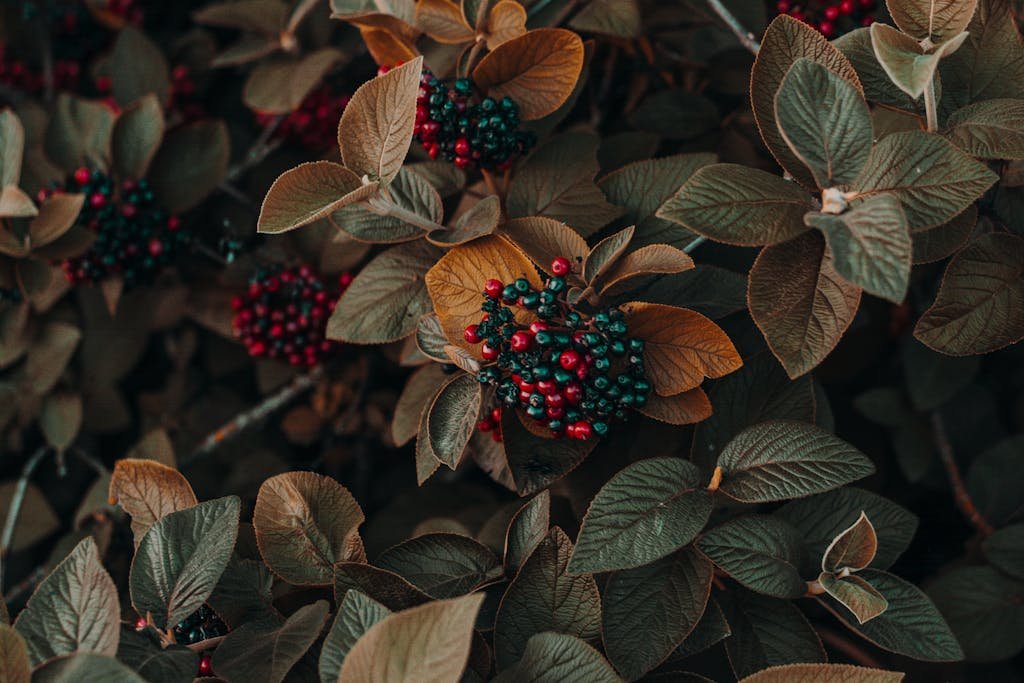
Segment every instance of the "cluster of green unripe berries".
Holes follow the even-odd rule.
[[[607,434],[611,422],[628,418],[628,409],[645,406],[652,387],[646,377],[643,357],[644,341],[629,337],[624,314],[615,307],[584,316],[565,301],[568,287],[565,277],[571,272],[572,263],[564,257],[558,257],[551,264],[551,275],[542,289],[536,290],[525,277],[506,284],[493,278],[484,284],[481,322],[465,327],[464,340],[471,344],[480,344],[480,355],[491,364],[479,370],[479,382],[494,386],[501,407],[522,410],[530,418],[544,425],[554,435],[583,440]],[[539,319],[527,324],[517,323],[514,307],[529,311]],[[478,425],[482,431],[492,430],[501,418],[498,411],[483,420]]]

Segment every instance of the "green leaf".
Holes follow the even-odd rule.
[[[774,597],[794,599],[800,597],[805,593],[806,585],[799,573],[802,548],[798,532],[783,520],[764,515],[743,515],[710,530],[702,535],[696,547],[732,578],[753,591]]]
[[[34,667],[52,658],[79,652],[91,652],[113,656],[117,651],[121,613],[116,586],[101,564],[96,544],[90,536],[79,542],[65,559],[59,563],[35,591],[23,611],[19,614],[14,626],[25,641],[31,663]]]
[[[715,102],[701,94],[677,88],[669,88],[656,91],[644,99],[628,117],[628,121],[636,129],[653,133],[670,140],[692,140],[713,130],[720,124],[721,116]]]
[[[918,660],[938,662],[959,661],[964,655],[956,639],[936,607],[922,591],[913,585],[889,573],[873,569],[865,569],[857,575],[866,581],[885,597],[890,605],[885,612],[863,624],[855,624],[849,619],[850,612],[830,597],[819,597],[820,601],[852,630],[883,649]]]
[[[333,213],[330,220],[335,226],[356,240],[368,243],[394,243],[410,241],[424,236],[424,229],[395,217],[376,213],[361,204],[350,204]],[[427,178],[407,167],[403,167],[387,189],[392,201],[399,207],[438,224],[443,220],[444,209],[440,195]]]
[[[82,165],[105,164],[111,158],[110,145],[115,118],[111,109],[103,104],[74,97],[62,92],[57,98],[54,111],[49,121],[45,137],[45,154],[63,170],[69,172]]]
[[[466,594],[502,575],[501,565],[492,552],[477,541],[462,535],[446,533],[430,533],[411,539],[390,548],[380,555],[375,562],[376,566],[400,575],[422,591],[435,598],[442,599],[451,598]]]
[[[828,659],[818,636],[800,610],[787,601],[765,596],[743,589],[735,589],[716,594],[732,633],[724,642],[733,670],[740,679],[771,666],[798,663],[813,663],[824,662]]]
[[[933,79],[942,56],[941,53],[925,53],[923,49],[914,39],[886,24],[876,22],[870,26],[870,33],[875,56],[892,82],[901,90],[914,99],[921,97]]]
[[[819,229],[825,236],[827,244],[832,254],[834,267],[843,278],[870,293],[898,304],[905,298],[910,278],[912,243],[906,217],[896,195],[877,195],[841,214],[808,213],[805,219],[808,225]]]
[[[393,247],[379,254],[363,268],[339,300],[327,326],[327,337],[352,343],[369,344],[387,343],[406,337],[415,330],[420,317],[431,310],[431,303],[424,280],[426,272],[435,264],[441,253],[439,249],[423,242],[414,242]]]
[[[685,659],[706,650],[730,636],[731,632],[722,610],[716,599],[712,596],[709,600],[701,619],[679,647],[670,656],[668,661],[676,661]]]
[[[427,431],[433,454],[454,471],[460,462],[476,426],[483,399],[483,394],[480,383],[473,375],[461,374],[448,381],[436,396],[426,416],[428,422]]]
[[[484,598],[484,594],[474,594],[451,600],[437,601],[388,616],[370,628],[355,644],[346,656],[338,678],[338,683],[411,683],[418,681],[457,681],[465,669],[470,650],[474,623]]]
[[[34,672],[32,679],[33,683],[109,683],[113,681],[120,683],[148,683],[142,677],[113,658],[99,654],[83,652],[50,660]]]
[[[401,168],[412,139],[417,96],[423,60],[417,57],[403,65],[365,83],[357,89],[346,107],[339,124],[338,139],[344,164],[360,177],[364,175],[385,185],[390,184]]]
[[[662,663],[686,638],[696,626],[705,610],[711,590],[712,565],[691,547],[640,568],[615,572],[608,578],[603,595],[603,638],[606,652],[614,665],[628,680],[636,680]]]
[[[230,147],[227,129],[223,121],[203,121],[181,125],[167,134],[150,167],[149,179],[160,205],[169,212],[182,213],[194,207],[214,191],[226,175],[230,153]]]
[[[358,529],[365,518],[359,505],[349,491],[334,479],[310,472],[287,472],[266,480],[260,487],[253,513],[253,523],[260,554],[269,567],[280,577],[291,583],[299,585],[330,585],[334,579],[334,566],[337,562],[366,559]]]
[[[634,226],[630,226],[609,236],[597,243],[587,256],[583,265],[583,278],[586,283],[590,284],[613,266],[616,261],[624,254],[629,245],[635,230]]]
[[[258,224],[258,232],[274,234],[288,231],[317,221],[350,204],[362,201],[378,191],[377,183],[363,185],[358,176],[343,166],[327,161],[316,161],[302,164],[282,174],[269,189],[261,208]]]
[[[4,683],[29,683],[31,676],[31,667],[26,644],[16,630],[5,623],[0,623],[0,680]]]
[[[808,168],[820,189],[848,184],[854,180],[865,164],[873,142],[873,132],[870,111],[860,91],[824,66],[808,59],[799,59],[792,65],[775,97],[775,114],[780,132],[792,151]]]
[[[933,350],[950,355],[970,355],[988,353],[1024,339],[1024,238],[1004,233],[991,233],[978,238],[956,255],[947,268],[935,300],[918,321],[914,329],[914,336]]]
[[[648,286],[630,293],[629,299],[691,309],[709,318],[716,320],[746,308],[746,278],[732,271],[712,265],[699,264],[693,269],[685,272],[658,278]]]
[[[1001,571],[1017,579],[1024,580],[1024,524],[1016,524],[998,530],[983,541],[982,546],[986,556],[993,565]]]
[[[904,339],[901,350],[901,358],[906,378],[906,388],[913,406],[920,412],[927,412],[940,407],[970,385],[979,373],[980,357],[953,357],[935,352],[913,339]],[[913,421],[913,416],[903,421]]]
[[[122,626],[117,654],[118,660],[132,668],[141,676],[150,681],[184,681],[195,676],[200,660],[199,654],[181,645],[173,645],[166,648],[161,646],[158,635],[151,629],[136,631],[133,627]]]
[[[768,668],[742,679],[739,683],[819,683],[825,681],[836,683],[900,683],[904,677],[902,673],[845,664],[792,664]]]
[[[637,0],[595,0],[586,5],[577,13],[573,17],[568,26],[575,30],[586,33],[594,33],[622,38],[635,38],[642,28],[641,16]]]
[[[495,623],[494,642],[498,670],[508,668],[523,656],[530,637],[538,633],[549,631],[576,636],[584,640],[593,640],[599,636],[601,625],[601,605],[596,583],[591,575],[571,576],[566,572],[573,544],[559,527],[554,527],[523,564],[517,576],[510,584],[499,607]]]
[[[82,418],[82,400],[80,395],[62,392],[50,394],[44,400],[39,420],[40,427],[50,447],[59,453],[64,453],[77,437],[81,426]]]
[[[913,261],[914,265],[929,263],[945,259],[957,252],[968,242],[978,221],[978,210],[976,205],[972,204],[967,210],[940,226],[912,234],[913,248]]]
[[[109,64],[112,81],[112,89],[114,97],[121,106],[128,105],[149,94],[154,94],[159,104],[167,102],[171,87],[168,63],[159,47],[135,26],[127,25],[117,33]]]
[[[692,463],[676,458],[653,458],[635,463],[623,469],[605,484],[594,498],[584,517],[569,569],[573,573],[598,572],[642,566],[674,552],[694,539],[707,522],[712,506],[712,496],[701,488],[701,473]]]
[[[275,620],[279,615],[273,606],[272,590],[274,579],[273,574],[261,560],[243,559],[233,557],[223,572],[213,593],[208,600],[208,604],[230,628],[237,628],[243,624],[253,621]]]
[[[868,101],[921,116],[925,115],[924,96],[914,99],[895,86],[875,55],[870,28],[865,27],[850,31],[837,38],[833,43],[845,56],[855,68],[863,87],[865,95]],[[943,91],[941,79],[937,73],[934,79],[936,98],[942,99]]]
[[[240,501],[232,496],[201,503],[193,507],[168,514],[154,524],[140,542],[130,571],[129,586],[133,606],[140,615],[152,614],[153,621],[160,629],[175,625],[201,607],[213,591],[230,558],[237,537]]]
[[[252,70],[246,81],[242,95],[244,104],[257,112],[282,115],[295,111],[331,70],[343,60],[346,55],[336,48],[326,47],[309,53],[300,59],[276,60],[263,60]]]
[[[164,136],[165,128],[163,109],[158,98],[154,94],[149,94],[130,105],[121,113],[114,125],[111,142],[113,171],[123,177],[140,179],[145,176]]]
[[[364,594],[392,610],[404,610],[430,601],[431,598],[400,576],[392,572],[360,562],[341,562],[335,565],[334,588],[335,603],[341,603],[348,591],[355,590]]]
[[[955,145],[971,156],[986,159],[1024,159],[1024,101],[1012,99],[996,99],[973,104],[958,110],[947,119],[945,136]]]
[[[568,681],[585,681],[589,683],[621,683],[621,679],[597,650],[584,641],[571,635],[549,632],[533,635],[527,643],[521,659],[512,667],[493,679],[493,683],[564,683]]]
[[[214,652],[212,666],[218,676],[227,680],[240,681],[244,680],[271,683],[280,683],[295,664],[299,661],[320,635],[329,613],[329,603],[324,599],[300,608],[283,623],[251,622],[231,631]]]
[[[917,41],[927,41],[936,45],[943,43],[961,34],[971,21],[978,4],[978,0],[886,0],[886,4],[894,21],[901,31]]]
[[[824,571],[819,577],[818,581],[827,593],[853,613],[859,624],[863,624],[879,616],[888,608],[888,602],[884,596],[869,583],[855,574],[845,575],[835,575]]]
[[[373,626],[392,613],[389,609],[356,590],[349,590],[342,601],[330,630],[325,638],[319,659],[318,671],[322,681],[336,681],[345,658],[357,641]]]
[[[550,492],[545,490],[539,493],[516,512],[509,523],[504,544],[504,564],[507,575],[515,575],[523,563],[548,533],[550,522]]]
[[[1007,578],[989,566],[967,566],[954,569],[942,575],[929,586],[928,593],[945,618],[960,644],[967,659],[976,662],[994,662],[1009,659],[1024,649],[1024,582]]]
[[[596,445],[596,440],[578,441],[567,439],[551,439],[535,435],[525,427],[515,411],[504,410],[502,420],[502,431],[507,461],[519,496],[527,496],[542,490],[574,469],[586,458]]]
[[[963,153],[942,137],[921,131],[891,134],[881,139],[872,151],[864,170],[854,184],[859,195],[853,204],[879,194],[894,193],[900,198],[912,233],[945,223],[962,212],[989,189],[999,178],[988,167]]]
[[[752,426],[739,434],[725,448],[717,459],[724,475],[719,491],[741,502],[769,502],[802,497],[834,489],[873,473],[874,465],[865,455],[851,445],[814,425],[785,421],[769,421]]]
[[[10,109],[4,109],[0,114],[0,188],[18,184],[20,178],[25,140],[25,130],[16,114]]]
[[[978,509],[989,522],[997,527],[1020,520],[1024,514],[1024,463],[1020,456],[1024,449],[1024,435],[1016,435],[1000,441],[986,450],[974,459],[967,473],[967,489]]]
[[[497,195],[489,195],[477,202],[458,218],[454,227],[447,230],[435,230],[427,234],[427,239],[432,243],[441,247],[463,244],[479,237],[492,234],[497,228],[501,218],[501,201]]]
[[[822,65],[860,91],[861,86],[856,72],[846,58],[816,30],[809,25],[781,13],[772,21],[764,35],[761,47],[751,73],[751,104],[757,125],[767,147],[786,171],[805,187],[811,188],[815,186],[813,178],[808,170],[789,148],[781,134],[775,114],[775,97],[789,69],[799,58],[807,58]]]
[[[736,164],[713,164],[697,170],[675,195],[667,200],[657,212],[659,218],[675,222],[691,231],[718,242],[739,246],[756,246],[777,244],[788,240],[807,230],[802,217],[811,207],[807,192],[798,185],[771,173]]]

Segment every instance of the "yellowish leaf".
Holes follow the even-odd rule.
[[[183,475],[176,470],[153,460],[121,459],[115,465],[109,491],[109,504],[120,504],[130,516],[136,547],[145,534],[155,523],[168,514],[195,506],[198,501],[191,487]]]

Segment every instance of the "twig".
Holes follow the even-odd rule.
[[[947,434],[943,420],[937,412],[932,412],[931,419],[934,441],[941,460],[946,470],[954,495],[954,499],[958,507],[967,519],[977,530],[984,537],[991,535],[994,529],[977,508],[967,490],[956,462],[952,446]]]
[[[541,13],[551,4],[553,0],[539,0],[530,7],[527,15],[528,19],[534,18]]]
[[[26,593],[30,593],[34,591],[36,586],[48,575],[48,569],[46,566],[38,566],[25,578],[11,589],[4,597],[8,606],[15,604]]]
[[[39,448],[24,465],[21,475],[17,483],[12,497],[3,529],[0,535],[0,592],[2,592],[4,567],[3,562],[11,545],[17,521],[20,514],[32,475],[49,451],[48,446]]]
[[[756,56],[759,52],[760,48],[760,44],[753,33],[749,32],[722,3],[721,0],[708,0],[708,4],[711,8],[736,36],[744,47]]]
[[[884,669],[885,667],[879,660],[853,642],[831,629],[820,627],[816,630],[822,642],[858,664],[867,667],[877,669]]]
[[[262,420],[288,403],[300,394],[316,385],[324,375],[324,368],[320,365],[308,373],[297,377],[276,393],[266,398],[247,412],[241,413],[206,437],[193,452],[180,460],[180,465],[187,465],[217,449],[221,444]]]
[[[260,208],[256,205],[254,201],[228,180],[226,179],[219,184],[219,189],[236,200],[241,204],[256,213],[260,213]]]
[[[228,169],[225,179],[229,182],[236,180],[246,171],[259,163],[283,143],[283,139],[271,141],[271,137],[285,117],[279,114],[271,120],[263,129],[258,137],[253,143],[243,159]]]
[[[692,253],[695,250],[705,242],[708,240],[704,237],[697,237],[684,247],[683,251],[688,254]]]
[[[75,445],[70,450],[71,453],[90,467],[101,477],[109,473],[108,468],[99,460],[85,451],[82,447]]]

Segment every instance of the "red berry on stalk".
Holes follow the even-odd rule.
[[[466,327],[464,331],[464,338],[467,343],[474,344],[480,343],[481,339],[478,333],[478,325],[472,324]]]
[[[537,392],[545,396],[553,395],[557,390],[557,384],[551,380],[539,380],[536,384],[536,388]]]
[[[144,629],[147,625],[146,619],[142,617],[137,617],[135,624],[135,629],[140,630]]]
[[[518,352],[525,352],[532,346],[532,337],[529,333],[520,331],[513,334],[510,340],[510,345],[513,351]]]
[[[581,360],[580,354],[574,350],[566,350],[561,353],[559,360],[561,367],[568,371],[574,370],[579,364]]]
[[[91,174],[88,168],[84,167],[79,167],[74,173],[74,179],[76,183],[80,185],[84,185],[89,182]]]
[[[566,257],[556,257],[551,264],[551,270],[554,275],[559,276],[565,276],[571,272],[571,263]]]
[[[550,407],[556,407],[560,408],[564,405],[565,401],[563,394],[559,393],[550,393],[545,398],[545,404]]]
[[[548,325],[543,321],[535,321],[530,324],[529,329],[530,332],[535,335],[539,332],[548,330]]]
[[[840,15],[840,11],[838,5],[827,7],[824,11],[824,16],[827,21],[834,22]]]
[[[874,10],[877,4],[877,0],[859,0],[859,6],[864,10]]]
[[[489,342],[485,342],[481,348],[481,353],[484,359],[491,361],[496,360],[499,355],[499,350],[491,346]]]
[[[579,384],[571,383],[564,388],[563,393],[567,401],[572,404],[576,404],[583,398],[583,391]]]
[[[204,676],[211,676],[213,671],[212,666],[212,660],[211,656],[207,654],[203,654],[199,664],[199,675]]]
[[[501,409],[502,408],[496,407],[491,411],[491,420],[495,423],[500,425],[501,420],[502,416]]]
[[[580,420],[572,425],[573,429],[573,438],[580,440],[588,440],[592,435],[592,428],[589,422]]]
[[[823,21],[818,24],[818,29],[821,34],[827,38],[829,38],[833,36],[835,32],[834,23],[827,21]]]
[[[503,283],[499,280],[491,278],[487,280],[484,287],[484,293],[488,298],[495,299],[499,297],[504,287]]]
[[[488,432],[490,431],[495,427],[492,421],[488,419],[484,419],[479,421],[477,426],[480,432]]]
[[[843,15],[850,15],[856,11],[856,3],[852,0],[842,0],[838,6],[839,12]]]

